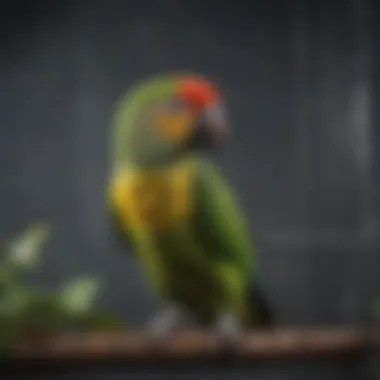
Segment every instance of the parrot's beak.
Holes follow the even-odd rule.
[[[218,105],[214,104],[205,108],[204,108],[195,125],[194,131],[187,143],[187,148],[193,150],[221,149],[224,145],[228,136],[228,130],[225,116],[223,110],[223,108]]]
[[[226,117],[222,105],[218,104],[213,104],[205,109],[204,122],[204,126],[207,130],[207,134],[209,135],[212,145],[219,148],[224,145],[227,139],[228,135],[228,129]]]

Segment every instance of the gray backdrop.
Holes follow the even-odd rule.
[[[233,125],[234,136],[228,149],[218,160],[243,200],[259,247],[265,286],[274,305],[279,324],[367,324],[373,322],[371,304],[374,296],[380,292],[380,257],[376,249],[379,226],[379,198],[378,149],[375,143],[379,136],[377,103],[379,96],[378,75],[377,8],[367,0],[333,1],[254,1],[216,2],[173,0],[127,2],[110,0],[23,4],[14,0],[2,13],[0,76],[0,232],[6,235],[14,235],[35,219],[50,220],[54,227],[54,234],[47,250],[45,263],[37,280],[48,286],[56,286],[68,277],[85,273],[99,274],[107,283],[99,303],[122,314],[135,326],[139,326],[158,306],[153,293],[145,285],[138,266],[113,245],[104,216],[104,189],[106,178],[107,127],[115,99],[133,82],[151,75],[176,69],[186,69],[205,74],[218,81],[226,94]],[[274,368],[241,373],[238,378],[277,379],[338,379],[363,378],[346,363],[294,364],[294,368]],[[161,373],[135,377],[175,379],[178,375]],[[197,373],[206,377],[233,378],[236,374]],[[97,375],[110,380],[124,378],[122,374]],[[374,372],[371,365],[361,363],[368,376]],[[196,375],[188,373],[177,377],[189,379]]]

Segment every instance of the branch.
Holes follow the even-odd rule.
[[[9,364],[19,364],[27,362],[35,364],[41,363],[44,368],[48,365],[89,364],[93,366],[100,364],[128,363],[146,366],[155,363],[179,363],[216,362],[220,359],[232,358],[240,363],[261,360],[296,359],[307,358],[330,357],[334,358],[363,354],[367,348],[380,348],[380,335],[378,331],[370,333],[351,328],[333,329],[318,329],[312,330],[304,328],[297,329],[281,329],[269,332],[252,332],[245,335],[234,349],[227,352],[219,343],[216,336],[211,333],[196,331],[185,332],[167,339],[164,343],[156,344],[144,332],[102,333],[65,333],[48,336],[43,340],[24,342],[17,347],[10,359]]]

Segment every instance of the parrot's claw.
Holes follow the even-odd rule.
[[[148,324],[148,331],[152,334],[154,338],[163,339],[165,338],[174,331],[184,326],[188,320],[188,317],[184,311],[180,309],[175,307],[171,307],[162,311],[152,318],[152,319]]]
[[[229,346],[233,346],[237,344],[241,337],[242,333],[242,325],[239,317],[229,313],[227,314],[223,314],[218,320],[216,326],[216,332],[222,344]]]

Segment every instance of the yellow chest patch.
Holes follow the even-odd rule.
[[[182,164],[170,169],[154,172],[147,173],[139,171],[135,169],[125,169],[116,174],[111,183],[110,190],[110,198],[112,205],[122,220],[125,228],[140,229],[148,231],[156,231],[167,227],[188,216],[191,208],[191,190],[190,185],[192,165],[187,164]]]

